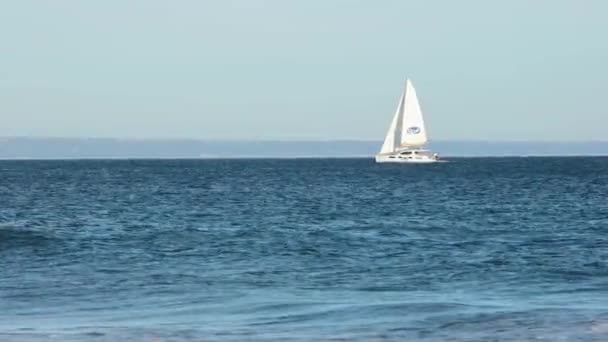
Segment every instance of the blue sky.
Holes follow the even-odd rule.
[[[608,2],[560,0],[463,1],[261,0],[160,0],[51,1],[18,0],[0,2],[0,136],[24,136],[238,139],[382,139],[395,109],[405,78],[410,77],[417,89],[432,139],[535,140],[607,140],[608,112],[604,95],[608,78],[608,40]]]

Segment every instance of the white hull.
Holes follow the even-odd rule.
[[[424,156],[426,155],[421,156],[407,157],[397,154],[380,154],[375,156],[376,163],[396,163],[419,164],[426,164],[439,162],[438,159],[431,156]]]

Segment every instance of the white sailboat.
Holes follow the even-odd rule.
[[[411,81],[408,79],[404,90],[401,96],[397,109],[385,138],[380,153],[375,156],[376,163],[433,163],[439,161],[439,155],[423,148],[428,141],[427,132],[422,113],[416,93]]]

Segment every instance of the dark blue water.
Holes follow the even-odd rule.
[[[371,160],[196,160],[168,161],[0,161],[0,341],[85,341],[344,340],[382,340],[465,341],[476,340],[607,341],[608,333],[608,158],[479,158],[432,165],[377,165]]]

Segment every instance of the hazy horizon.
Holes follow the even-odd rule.
[[[91,137],[127,139],[277,140],[382,140],[388,127],[406,78],[411,78],[420,98],[431,140],[536,141],[607,141],[605,130],[608,120],[603,90],[608,82],[608,45],[603,43],[608,24],[604,17],[608,3],[600,1],[527,1],[491,2],[476,0],[453,2],[437,1],[387,1],[375,3],[349,0],[290,2],[275,0],[177,1],[128,1],[110,0],[102,2],[26,0],[0,3],[0,136],[28,136]]]
[[[125,141],[162,142],[196,141],[205,142],[272,142],[279,143],[284,142],[288,143],[307,142],[360,142],[377,143],[379,148],[383,141],[382,137],[376,139],[372,138],[300,138],[296,137],[288,138],[245,138],[241,139],[235,138],[216,138],[170,137],[166,138],[160,137],[131,137],[109,136],[23,136],[16,135],[12,136],[0,136],[0,142],[7,139],[58,140],[102,140]],[[523,139],[519,140],[515,139],[494,140],[480,139],[434,139],[428,143],[435,142],[467,142],[490,143],[569,143],[577,144],[592,143],[608,143],[608,138],[604,139],[573,140],[541,139]]]
[[[66,138],[0,137],[0,159],[75,159],[140,158],[163,159],[198,158],[315,158],[372,157],[380,150],[381,140],[319,140],[315,141],[291,140],[213,140],[191,139],[124,139],[102,138]],[[446,157],[465,157],[486,156],[491,157],[510,156],[608,156],[608,141],[574,142],[556,142],[476,141],[436,140],[430,142],[428,147]]]

